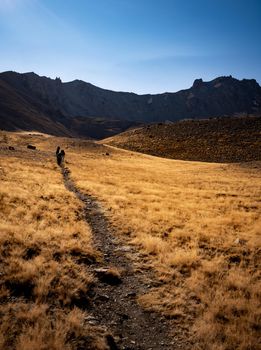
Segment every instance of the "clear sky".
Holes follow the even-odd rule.
[[[80,79],[101,87],[119,91],[131,91],[139,93],[158,93],[167,91],[171,92],[190,87],[196,77],[207,81],[221,75],[231,75],[237,78],[254,78],[261,84],[261,0],[0,0],[0,71],[11,70],[22,72],[33,71],[38,74],[54,78],[58,76],[64,81]]]

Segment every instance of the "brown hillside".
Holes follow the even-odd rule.
[[[237,162],[261,160],[261,116],[251,116],[249,117],[219,118],[204,120],[188,120],[170,124],[159,123],[128,131],[102,141],[107,144],[130,150],[168,158],[186,160],[213,162]]]

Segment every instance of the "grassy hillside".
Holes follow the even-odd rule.
[[[0,268],[1,272],[0,293],[0,349],[32,350],[41,349],[48,349],[57,350],[86,348],[95,349],[107,349],[104,331],[95,326],[91,327],[86,321],[88,314],[78,306],[88,301],[90,291],[95,281],[87,266],[79,263],[78,257],[86,256],[95,261],[99,256],[92,246],[90,230],[83,219],[81,202],[68,192],[64,188],[58,168],[53,160],[52,153],[26,150],[24,143],[33,137],[18,136],[1,133],[0,138],[0,245]],[[16,147],[14,151],[5,148],[10,143]]]
[[[221,164],[172,160],[113,149],[87,141],[39,136],[19,136],[21,145],[33,141],[41,151],[39,155],[54,151],[57,144],[66,150],[66,166],[70,168],[72,178],[81,190],[99,199],[103,206],[103,211],[113,226],[115,238],[123,243],[125,248],[122,252],[131,258],[137,275],[145,275],[149,270],[153,277],[147,284],[143,293],[136,295],[141,306],[149,310],[154,310],[170,319],[172,323],[172,337],[182,344],[182,339],[190,339],[191,349],[221,350],[230,349],[258,349],[260,325],[260,229],[261,189],[260,162],[232,164]],[[69,306],[73,297],[82,287],[82,278],[89,282],[84,284],[87,289],[91,276],[82,275],[81,268],[70,258],[70,251],[75,244],[87,254],[96,255],[90,244],[90,234],[87,227],[81,225],[81,216],[75,214],[82,205],[68,193],[64,194],[56,166],[52,161],[40,156],[33,161],[25,151],[20,159],[3,157],[1,161],[1,176],[6,182],[1,188],[4,214],[1,219],[5,234],[1,237],[10,248],[11,255],[1,260],[5,267],[4,281],[33,281],[37,289],[33,288],[32,302],[44,303],[43,310],[47,330],[51,315],[44,309],[50,300],[46,281],[59,270],[57,299],[62,301],[63,308]],[[7,334],[8,324],[14,307],[11,301],[2,304],[1,314],[7,315],[1,325],[3,334]],[[37,256],[24,262],[23,253],[32,245],[41,250]],[[8,153],[5,147],[16,142],[12,133],[2,137],[2,154]],[[19,329],[17,344],[30,338],[31,330]],[[65,253],[63,263],[59,263],[51,258],[56,251]],[[10,283],[3,285],[2,297],[8,298]],[[63,313],[61,322],[71,322],[69,308],[67,313]],[[77,277],[72,281],[67,274],[68,264]],[[71,236],[78,224],[80,235],[77,241]],[[44,199],[53,195],[60,198],[58,203]],[[63,328],[60,323],[48,331],[52,333]],[[18,186],[16,193],[11,192],[12,183]],[[57,215],[62,215],[63,220],[57,221]],[[18,325],[20,316],[14,316]],[[47,177],[51,187],[45,185]],[[17,220],[28,229],[24,230]],[[74,286],[68,290],[67,283]],[[18,259],[19,264],[12,265]],[[7,341],[4,336],[2,342]]]
[[[128,131],[110,138],[103,140],[104,143],[126,149],[168,158],[199,161],[214,162],[237,162],[257,160],[261,160],[261,117],[255,117],[222,118],[218,118],[205,120],[192,120],[182,121],[172,124],[154,124],[133,130]]]
[[[144,268],[152,268],[156,274],[156,283],[151,285],[147,294],[140,296],[140,304],[166,314],[176,322],[176,329],[182,328],[184,336],[192,336],[199,349],[257,349],[258,332],[260,319],[259,297],[261,288],[258,269],[260,265],[260,190],[261,186],[260,164],[250,166],[176,161],[134,154],[130,152],[111,151],[109,156],[99,155],[93,156],[92,152],[86,150],[79,153],[77,149],[77,157],[72,153],[68,158],[73,176],[80,188],[92,193],[102,200],[107,213],[118,229],[121,239],[135,246],[139,255],[135,258],[138,272],[142,273]]]

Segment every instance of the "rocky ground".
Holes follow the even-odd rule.
[[[130,150],[149,154],[162,157],[185,160],[226,163],[224,162],[241,162],[252,161],[261,159],[261,140],[260,136],[261,130],[261,117],[253,117],[221,118],[217,118],[205,120],[192,120],[182,121],[171,124],[158,123],[149,125],[138,129],[128,131],[110,138],[103,140],[104,143]]]

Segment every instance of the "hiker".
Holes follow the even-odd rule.
[[[61,153],[62,161],[63,162],[65,157],[65,153],[64,150],[61,150],[60,155]]]
[[[61,165],[64,160],[65,153],[64,150],[61,150],[60,152],[60,148],[58,145],[56,152],[57,163],[60,167]]]
[[[62,156],[61,152],[60,152],[56,154],[57,159],[57,163],[60,167],[61,166],[62,160]]]
[[[63,161],[64,161],[65,153],[63,149],[61,150],[62,160]]]
[[[60,167],[64,161],[65,155],[65,151],[63,150],[60,151],[60,146],[58,146],[56,151],[57,163]]]

